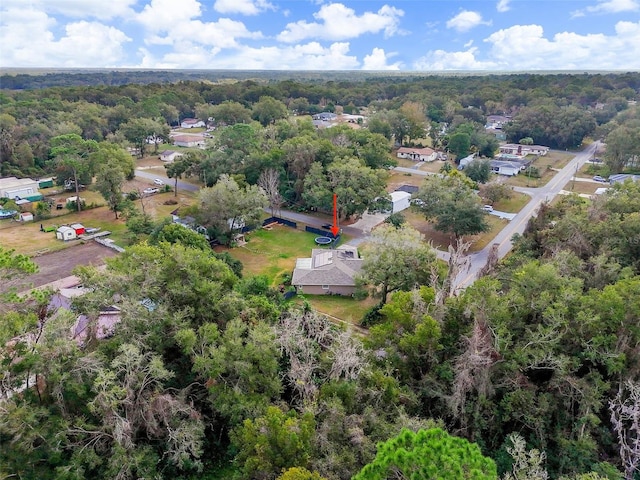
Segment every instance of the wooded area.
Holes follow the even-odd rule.
[[[61,86],[0,92],[1,176],[57,176],[58,183],[90,184],[93,179],[116,216],[122,211],[132,232],[145,239],[109,261],[105,271],[83,266],[77,273],[87,293],[74,299],[72,312],[48,310],[50,294],[38,293],[23,299],[5,294],[0,311],[0,394],[0,477],[28,479],[140,478],[317,480],[394,478],[613,479],[638,480],[640,468],[640,182],[618,183],[592,201],[571,195],[543,205],[504,262],[486,267],[485,275],[456,296],[450,290],[450,272],[435,260],[435,253],[410,226],[386,224],[373,232],[362,280],[381,301],[364,321],[365,329],[350,333],[312,310],[307,302],[290,302],[261,278],[243,274],[241,263],[212,250],[204,236],[179,226],[160,224],[122,200],[121,183],[134,173],[135,161],[126,148],[153,149],[148,137],[164,139],[183,118],[215,119],[216,127],[207,149],[189,149],[168,168],[169,178],[197,177],[204,184],[194,216],[222,243],[231,243],[237,212],[248,222],[257,222],[265,207],[331,210],[332,192],[341,197],[340,219],[377,209],[396,145],[432,145],[461,157],[473,151],[483,157],[496,152],[498,141],[484,130],[487,114],[511,115],[512,121],[503,127],[508,140],[518,143],[523,137],[561,150],[577,148],[590,139],[605,139],[604,168],[608,173],[637,172],[640,167],[640,75],[522,75],[399,77],[329,80],[185,81],[114,86]],[[476,181],[457,171],[442,178],[430,177],[416,195],[423,202],[416,210],[456,238],[486,228],[474,192]],[[315,129],[308,114],[337,110],[368,114],[368,124]],[[0,282],[34,271],[32,261],[0,247]],[[105,339],[96,331],[99,316],[116,306],[121,320]],[[68,333],[79,313],[90,319],[85,342],[70,340]],[[14,87],[33,87],[47,78],[22,79]],[[464,224],[451,214],[466,211]]]

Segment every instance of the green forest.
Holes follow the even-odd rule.
[[[2,77],[0,125],[0,176],[56,177],[57,183],[94,184],[116,216],[123,214],[134,241],[103,270],[82,266],[75,271],[87,293],[74,299],[72,311],[48,309],[52,292],[37,290],[26,296],[4,288],[0,302],[0,479],[230,479],[297,480],[371,479],[640,480],[640,182],[617,183],[593,200],[569,194],[543,205],[503,261],[486,265],[481,278],[455,295],[451,288],[452,267],[436,260],[432,248],[399,218],[375,231],[362,279],[378,302],[352,330],[316,312],[303,298],[290,302],[263,277],[246,274],[240,261],[213,251],[204,236],[136,211],[120,189],[125,179],[134,177],[135,161],[153,150],[184,118],[210,119],[216,125],[206,149],[190,149],[166,169],[171,179],[190,177],[203,183],[199,207],[191,211],[221,244],[232,243],[230,220],[240,210],[246,218],[267,207],[330,212],[333,192],[345,199],[337,215],[344,220],[378,208],[396,146],[434,146],[459,159],[471,153],[491,159],[499,142],[484,129],[488,115],[510,116],[503,128],[508,142],[542,144],[554,149],[575,151],[597,139],[606,143],[600,174],[640,173],[640,74],[596,74],[362,77],[358,78],[217,78],[177,79],[167,73],[115,81],[116,71],[102,80],[99,73],[87,73],[79,86],[74,75]],[[413,209],[457,238],[486,229],[481,222],[456,228],[447,214],[463,206],[476,213],[482,209],[471,196],[481,182],[455,170],[425,181],[418,194],[423,206]],[[0,283],[13,283],[38,269],[31,259],[0,246]],[[366,115],[366,125],[315,129],[310,116],[324,111]],[[95,328],[106,307],[119,311],[120,321],[105,339]],[[69,332],[80,313],[90,320],[85,342],[69,339]]]

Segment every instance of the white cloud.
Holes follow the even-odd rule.
[[[490,70],[496,66],[493,62],[487,61],[481,61],[476,59],[476,54],[478,50],[475,46],[465,51],[451,52],[441,50],[437,50],[430,52],[425,56],[418,59],[413,65],[414,69],[422,71],[461,70]]]
[[[152,0],[149,4],[145,5],[144,9],[136,16],[136,20],[144,25],[148,30],[156,32],[161,31],[169,31],[174,24],[202,16],[201,5],[197,0],[182,0],[179,2],[172,0]]]
[[[0,27],[0,40],[3,52],[1,60],[3,65],[15,67],[108,67],[118,65],[124,58],[123,44],[131,40],[123,32],[113,27],[97,22],[78,21],[67,24],[64,28],[64,33],[56,39],[51,30],[57,23],[44,12],[27,9],[9,9],[2,12],[2,23]]]
[[[507,71],[530,70],[627,70],[632,71],[640,69],[640,22],[620,21],[615,26],[615,34],[610,36],[602,34],[589,34],[583,35],[572,32],[559,33],[550,38],[545,38],[542,26],[536,25],[518,25],[496,31],[483,41],[489,46],[489,51],[482,51],[476,46],[463,51],[447,51],[440,49],[429,52],[414,63],[413,67],[418,70],[498,70]]]
[[[236,13],[246,15],[256,15],[266,10],[275,10],[275,6],[267,1],[265,0],[216,0],[213,6],[214,10],[223,14],[232,14]]]
[[[624,69],[635,70],[640,68],[640,22],[618,22],[615,27],[616,35],[592,34],[583,35],[570,32],[559,33],[549,39],[544,37],[543,27],[536,25],[518,25],[498,31],[489,36],[485,41],[491,45],[490,56],[500,67],[515,70],[557,70],[580,69],[610,69],[615,70]]]
[[[506,12],[510,10],[510,0],[499,0],[496,6],[497,11],[502,13]]]
[[[372,50],[371,54],[364,56],[362,70],[375,70],[379,71],[384,70],[400,70],[401,66],[401,62],[396,62],[392,64],[388,64],[388,60],[397,54],[391,53],[387,54],[383,49],[377,47]]]
[[[639,11],[640,9],[640,3],[636,0],[598,0],[597,4],[592,6],[587,7],[584,9],[578,10],[572,13],[572,16],[577,17],[583,16],[587,14],[603,14]]]
[[[202,5],[196,0],[183,0],[179,3],[172,0],[153,0],[137,15],[137,20],[146,27],[146,35],[144,40],[147,45],[174,45],[179,55],[187,55],[196,45],[200,45],[221,48],[234,48],[238,46],[237,40],[243,38],[257,39],[262,37],[261,32],[250,32],[242,22],[224,18],[214,22],[204,22],[198,19],[202,14]]]
[[[385,5],[376,12],[366,12],[358,16],[354,10],[340,3],[332,3],[326,5],[322,5],[320,9],[314,16],[319,22],[308,22],[304,20],[288,24],[282,32],[278,35],[277,40],[288,43],[294,43],[311,38],[330,40],[341,40],[358,37],[367,33],[376,33],[383,31],[386,38],[399,33],[399,19],[405,14],[402,10]]]
[[[109,0],[106,6],[104,0],[30,0],[28,3],[23,0],[2,0],[3,7],[9,9],[14,7],[24,9],[28,6],[28,9],[38,10],[49,14],[59,14],[73,18],[82,18],[93,17],[102,20],[107,20],[118,17],[126,18],[131,16],[134,13],[131,7],[136,4],[138,0]]]
[[[140,50],[142,61],[140,67],[153,68],[201,68],[224,69],[240,69],[311,70],[349,70],[361,67],[356,56],[349,55],[349,43],[337,42],[325,47],[316,42],[310,43],[284,47],[268,46],[257,48],[246,46],[240,46],[231,53],[226,53],[218,49],[207,50],[197,47],[182,54],[171,53],[157,59],[145,49]]]
[[[448,20],[446,24],[447,28],[451,28],[456,30],[459,32],[466,32],[480,25],[491,25],[491,21],[483,21],[482,16],[478,12],[463,10],[459,14]]]

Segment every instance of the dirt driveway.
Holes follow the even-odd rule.
[[[72,270],[78,265],[89,265],[98,266],[104,264],[104,259],[118,255],[116,251],[101,245],[93,241],[90,241],[84,244],[80,244],[58,251],[31,258],[39,267],[39,271],[34,274],[20,280],[20,290],[28,283],[28,287],[36,287],[44,285],[68,276],[72,275]]]

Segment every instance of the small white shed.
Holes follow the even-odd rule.
[[[401,191],[395,191],[390,194],[392,203],[392,213],[396,213],[409,208],[410,204],[411,194],[407,192]]]
[[[20,221],[25,222],[34,220],[34,217],[32,213],[30,212],[24,212],[20,213]]]
[[[60,240],[67,241],[72,240],[77,238],[76,230],[68,226],[60,226],[56,231],[56,238]]]

